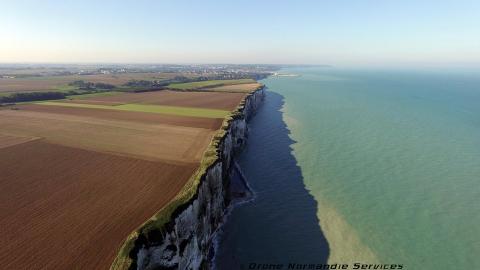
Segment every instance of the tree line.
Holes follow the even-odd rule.
[[[74,86],[79,88],[81,90],[90,90],[97,89],[110,90],[115,88],[115,85],[104,83],[100,83],[86,82],[82,80],[79,80],[69,83],[70,86]]]
[[[61,92],[30,92],[26,93],[16,93],[6,96],[1,96],[0,99],[0,103],[8,103],[23,102],[32,101],[47,100],[64,99],[66,96],[66,94]]]

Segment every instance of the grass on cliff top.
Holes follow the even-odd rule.
[[[111,106],[106,105],[86,104],[73,103],[59,102],[48,101],[44,102],[39,102],[36,104],[52,106],[75,107],[97,109],[113,110],[117,110],[137,112],[142,112],[164,114],[192,117],[215,118],[224,118],[230,113],[229,111],[214,109],[196,108],[188,107],[172,106],[156,105],[134,104],[126,104]]]
[[[205,152],[199,167],[179,193],[175,196],[173,200],[142,225],[135,231],[130,234],[124,242],[111,266],[110,270],[128,270],[133,262],[129,256],[130,251],[134,248],[134,242],[140,234],[147,234],[151,231],[157,229],[162,230],[166,224],[170,221],[173,213],[178,207],[187,203],[194,196],[197,191],[202,175],[205,175],[208,168],[213,165],[218,158],[218,147],[220,142],[225,135],[230,124],[234,117],[240,114],[244,107],[247,96],[238,107],[225,118],[221,128],[215,135]]]
[[[167,86],[171,89],[184,90],[191,90],[200,89],[208,87],[227,85],[241,84],[250,83],[255,83],[255,80],[251,79],[240,79],[236,80],[215,80],[203,81],[187,83],[173,83]]]
[[[128,235],[112,264],[109,270],[128,270],[133,262],[129,255],[129,254],[135,245],[135,241],[140,234],[148,235],[148,233],[154,230],[158,230],[163,231],[164,226],[170,221],[173,213],[178,207],[187,203],[195,194],[200,184],[201,177],[206,174],[207,170],[218,158],[217,152],[220,141],[225,134],[232,117],[239,112],[237,111],[225,118],[221,128],[213,138],[205,152],[198,169],[194,173],[179,193],[175,196],[173,200],[143,224],[135,231]]]

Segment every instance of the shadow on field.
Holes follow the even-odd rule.
[[[308,264],[312,263],[319,264],[327,263],[329,252],[328,244],[319,226],[319,221],[317,217],[317,204],[304,185],[302,173],[292,152],[291,145],[295,143],[289,136],[290,132],[283,120],[281,110],[284,104],[284,97],[278,93],[267,91],[264,103],[250,123],[250,134],[247,146],[241,155],[238,161],[248,181],[256,196],[255,201],[240,206],[233,210],[222,231],[216,257],[216,269],[251,269],[252,264],[286,264],[291,263]],[[287,264],[282,268],[287,270]]]

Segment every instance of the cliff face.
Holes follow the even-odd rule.
[[[246,142],[248,135],[247,122],[257,109],[264,97],[264,90],[260,89],[246,97],[244,107],[230,122],[223,137],[218,146],[218,158],[206,171],[198,188],[196,196],[188,203],[175,212],[174,217],[162,231],[161,240],[151,243],[145,242],[136,251],[134,255],[136,259],[132,267],[140,270],[163,269],[203,269],[208,268],[212,247],[212,241],[215,232],[222,223],[227,210],[234,199],[245,192],[238,189],[238,184],[231,185],[231,177],[235,165],[233,159],[236,154],[242,149]],[[231,189],[235,186],[236,191]]]

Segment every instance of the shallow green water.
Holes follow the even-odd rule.
[[[302,75],[298,77],[270,77],[264,81],[270,90],[284,96],[285,104],[283,117],[294,141],[293,153],[298,162],[306,188],[318,203],[317,215],[330,248],[329,262],[375,262],[403,264],[405,269],[479,269],[480,265],[480,73],[473,72],[383,71],[359,71],[310,68],[285,71]]]

